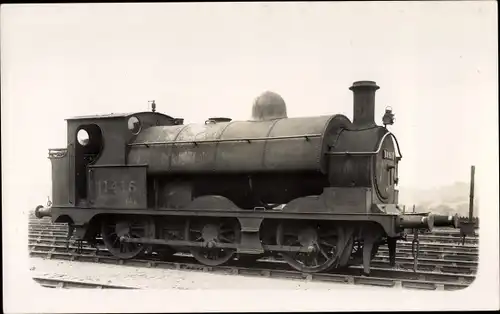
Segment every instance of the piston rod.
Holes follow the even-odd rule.
[[[164,245],[176,247],[187,247],[210,248],[215,248],[238,249],[238,245],[233,243],[224,243],[208,241],[209,242],[197,242],[178,240],[168,240],[149,238],[137,238],[121,237],[120,240],[121,242],[130,243],[151,244],[156,245]],[[266,250],[270,251],[295,252],[299,252],[310,253],[310,247],[306,246],[293,246],[271,245],[263,245],[262,247]]]

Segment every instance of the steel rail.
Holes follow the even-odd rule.
[[[438,272],[448,274],[474,274],[477,270],[477,262],[463,263],[459,263],[442,260],[422,259],[419,263],[419,269],[424,270]],[[49,258],[60,256],[59,253],[71,259],[71,255],[75,254],[77,247],[71,245],[69,252],[65,246],[45,245],[32,245],[29,247],[31,256],[38,256],[41,254]],[[86,253],[80,255],[90,256],[98,260],[101,258],[114,258],[105,248],[98,251],[94,248],[88,247],[82,247],[81,251]],[[372,266],[384,269],[393,269],[389,265],[389,256],[377,256],[372,262]],[[411,258],[396,258],[396,267],[403,269],[412,269],[413,261]],[[257,263],[262,262],[287,264],[279,258],[264,257],[257,260]],[[174,260],[187,259],[192,262],[192,255],[183,253],[177,253],[170,258]],[[143,256],[148,259],[154,258],[154,256]]]
[[[49,248],[66,249],[66,241],[53,241],[49,240],[47,241],[31,241],[27,244],[29,248],[36,248],[34,247],[43,248]],[[463,264],[463,266],[468,265],[473,266],[477,266],[477,259],[471,260],[455,260],[451,261],[441,258],[423,258],[418,260],[427,261],[425,260],[440,263],[440,261],[446,264],[452,265]],[[411,259],[409,256],[412,254],[399,254],[398,258],[402,260]],[[388,257],[388,252],[380,252],[375,256],[383,258]],[[83,245],[82,248],[88,248],[94,250],[96,249],[91,246],[87,245]],[[99,248],[99,251],[105,252],[109,251],[105,248]],[[71,244],[69,248],[75,249],[78,246]]]
[[[110,289],[139,289],[135,287],[116,285],[103,284],[95,282],[83,281],[72,280],[51,278],[35,276],[34,275],[33,280],[41,285],[41,286],[51,288],[59,288],[68,289],[75,288],[79,288]]]

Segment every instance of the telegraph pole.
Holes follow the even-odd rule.
[[[469,223],[473,223],[473,217],[474,197],[474,185],[475,169],[475,165],[471,166],[471,172],[470,185],[469,204]]]
[[[462,237],[462,245],[466,244],[465,243],[465,237],[468,236],[474,236],[475,234],[475,224],[473,220],[474,193],[474,183],[475,171],[475,167],[473,164],[471,167],[470,185],[469,202],[469,214],[468,221],[467,221],[460,223],[460,233]]]

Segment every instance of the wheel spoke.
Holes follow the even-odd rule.
[[[225,241],[229,243],[233,242],[229,239],[221,235],[220,237],[219,235],[219,239],[223,241]]]
[[[329,243],[323,240],[320,240],[319,243],[325,246],[331,247],[335,247],[335,245]]]
[[[318,245],[319,250],[320,252],[325,258],[327,260],[329,259],[328,255],[321,246]]]
[[[313,257],[314,266],[318,266],[319,264],[316,256]]]
[[[192,225],[186,225],[186,240],[196,242],[200,240],[208,241],[212,241],[214,240],[221,243],[234,243],[237,238],[237,233],[240,230],[235,225],[231,225],[224,223],[216,223],[199,224],[200,228],[194,230]],[[190,248],[190,250],[196,260],[203,264],[211,266],[217,266],[226,263],[234,254],[236,250],[222,250],[219,248],[213,248],[211,249],[194,247],[196,248]]]
[[[330,241],[323,236],[318,236],[327,233],[332,235],[336,235],[335,230],[328,230],[324,233],[320,226],[311,225],[299,226],[294,228],[290,228],[282,224],[277,228],[276,239],[278,245],[290,245],[296,247],[307,248],[311,246],[316,247],[315,251],[309,253],[301,252],[283,252],[281,254],[287,263],[294,268],[302,272],[311,273],[324,271],[333,267],[336,259],[336,255],[327,253],[330,249],[327,248],[335,249],[336,245],[329,243]]]
[[[110,253],[119,258],[125,259],[129,259],[134,257],[144,250],[144,246],[140,243],[124,242],[120,241],[120,237],[118,236],[118,232],[128,231],[129,232],[123,235],[130,238],[140,238],[146,236],[151,231],[154,235],[154,224],[152,221],[146,220],[128,221],[124,220],[110,221],[103,223],[101,227],[101,235],[104,243]]]

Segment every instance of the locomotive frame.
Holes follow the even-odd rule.
[[[354,82],[351,89],[354,93],[354,122],[342,115],[294,119],[285,117],[271,119],[253,124],[233,123],[230,119],[216,118],[207,120],[203,138],[199,139],[182,119],[155,112],[78,117],[67,120],[68,146],[64,149],[51,149],[48,154],[52,164],[53,204],[49,207],[38,206],[34,213],[40,218],[51,215],[53,222],[67,222],[76,232],[76,237],[92,243],[100,236],[110,252],[120,258],[132,258],[149,248],[167,257],[178,251],[188,251],[201,263],[208,265],[221,265],[235,256],[254,259],[266,254],[280,254],[291,267],[309,274],[362,263],[365,275],[370,273],[370,262],[381,245],[388,244],[391,263],[395,262],[396,241],[402,238],[406,228],[430,229],[434,226],[458,227],[458,217],[439,216],[430,214],[403,214],[398,204],[397,165],[402,157],[397,139],[385,126],[393,123],[392,110],[386,110],[383,128],[374,122],[374,96],[378,86],[372,81]],[[245,163],[243,152],[249,152],[254,158]],[[78,138],[82,129],[89,136],[82,141]],[[261,197],[267,197],[279,203],[263,202]],[[301,122],[305,131],[294,131]],[[172,138],[164,139],[166,132],[172,132]],[[282,192],[265,192],[274,187]],[[288,156],[284,157],[281,150],[286,148]],[[227,133],[234,134],[228,138],[222,138]],[[260,131],[261,136],[249,136]]]

